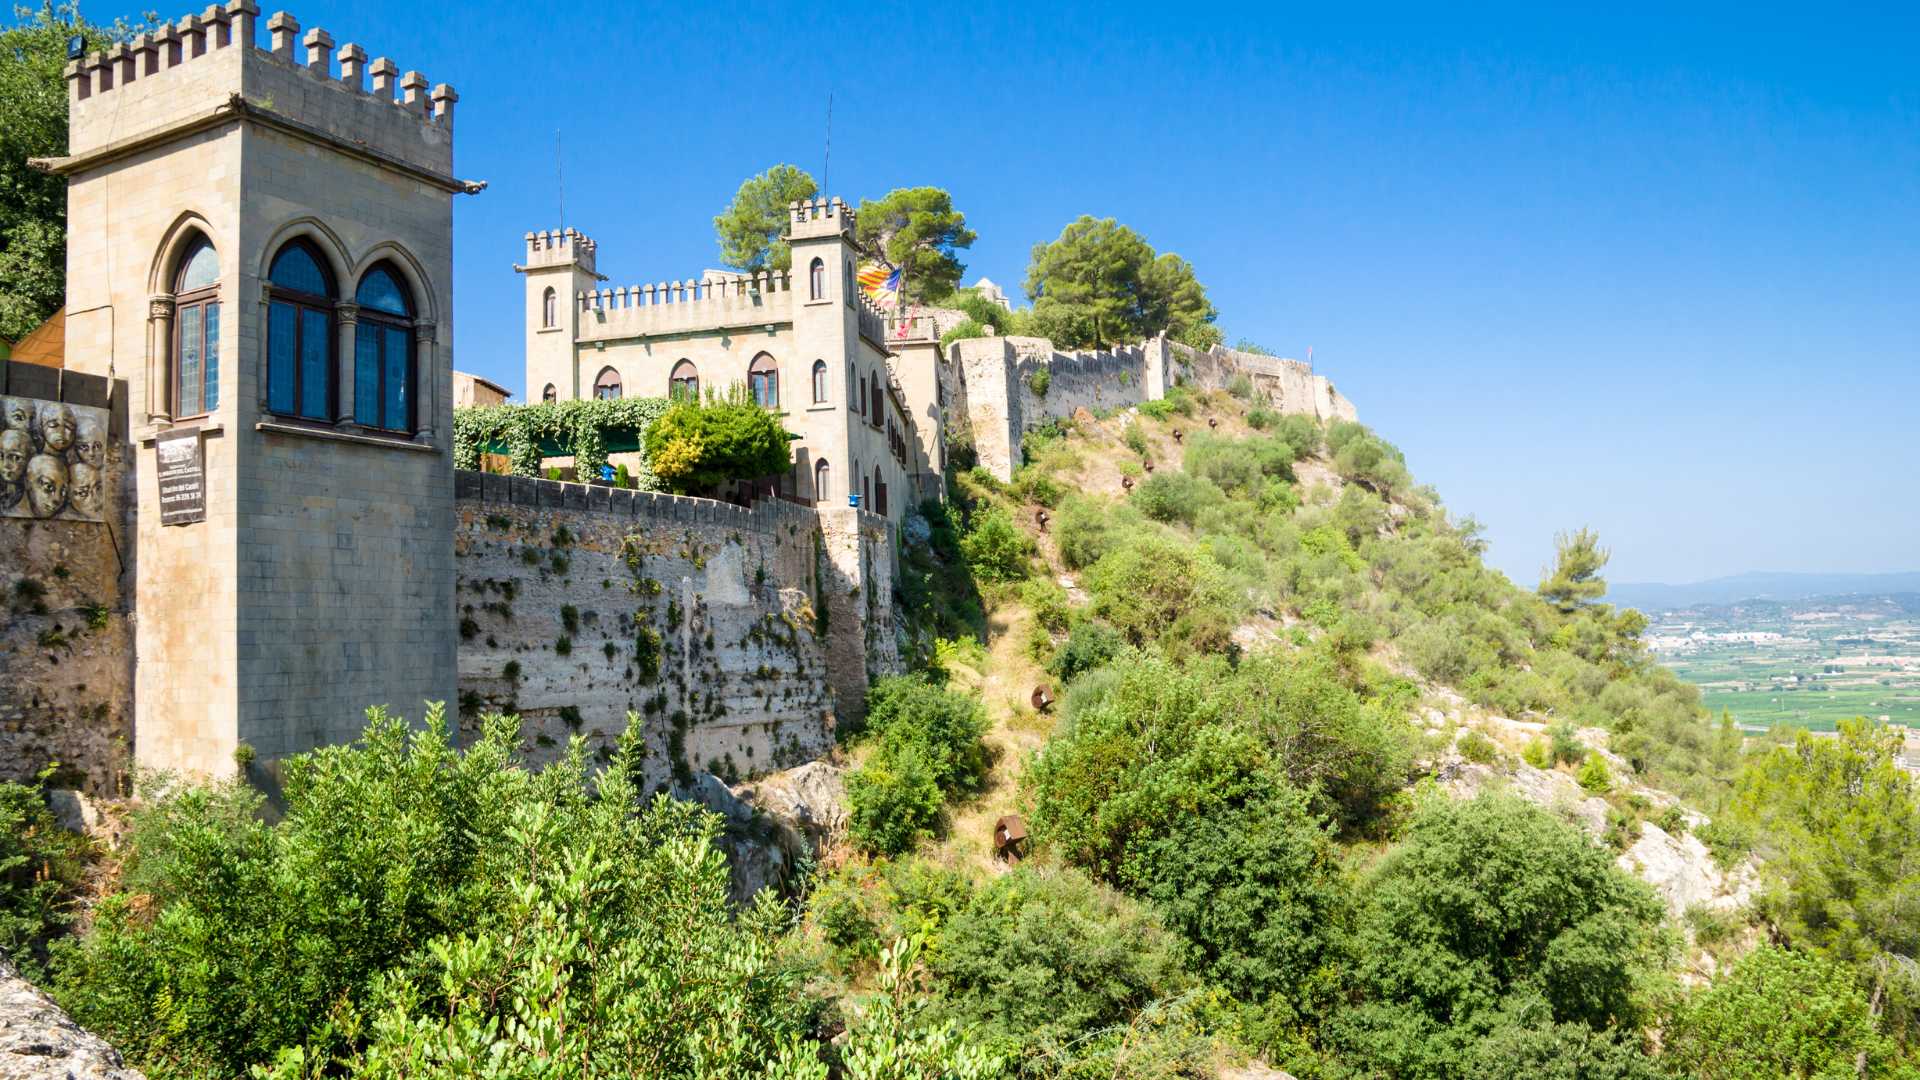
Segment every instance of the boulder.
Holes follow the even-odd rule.
[[[18,975],[11,964],[0,957],[0,1080],[143,1080],[142,1074],[125,1066],[120,1054],[103,1040],[79,1026],[44,994]]]

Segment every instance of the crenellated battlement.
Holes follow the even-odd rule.
[[[596,274],[597,242],[575,229],[568,228],[564,230],[548,230],[544,232],[529,232],[525,234],[527,260],[525,265],[526,269],[576,265],[588,274]]]
[[[839,234],[851,238],[855,230],[856,212],[837,197],[794,201],[789,204],[789,239],[829,236]]]
[[[322,27],[303,30],[293,15],[281,10],[267,19],[270,47],[261,48],[257,37],[259,8],[252,0],[229,0],[67,65],[71,155],[77,156],[116,142],[239,106],[293,122],[443,174],[451,171],[451,138],[457,93],[447,84],[432,86],[421,71],[402,71],[394,60],[379,56],[370,62],[363,46],[349,42],[336,49],[334,37]]]
[[[738,275],[712,275],[702,278],[579,292],[574,299],[583,315],[581,335],[583,339],[638,337],[790,321],[792,317],[792,275],[772,270]]]

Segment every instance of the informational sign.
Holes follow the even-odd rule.
[[[205,521],[205,476],[203,438],[201,428],[174,429],[156,436],[157,466],[156,472],[162,526],[182,525]]]
[[[0,397],[0,516],[103,522],[108,498],[108,413],[102,408],[16,396]]]

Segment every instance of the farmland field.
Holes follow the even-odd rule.
[[[1903,596],[1826,598],[1785,603],[1758,601],[1651,613],[1647,640],[1659,660],[1702,690],[1704,703],[1712,712],[1730,711],[1738,725],[1750,731],[1785,725],[1830,732],[1839,719],[1861,715],[1920,728],[1920,597]]]

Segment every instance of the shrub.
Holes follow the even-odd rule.
[[[1109,516],[1105,505],[1099,500],[1085,496],[1074,496],[1065,500],[1053,525],[1054,536],[1063,562],[1071,569],[1082,569],[1095,563],[1114,546],[1119,536],[1109,526]]]
[[[1027,577],[1030,544],[1027,538],[1014,524],[1005,511],[995,507],[975,514],[970,529],[960,538],[960,548],[969,567],[978,579],[992,582],[1015,581]]]
[[[907,850],[923,838],[932,836],[944,802],[934,771],[921,746],[882,744],[867,762],[847,776],[846,787],[849,806],[848,825],[850,836],[864,849],[878,854],[897,855]]]
[[[1224,501],[1221,491],[1208,481],[1184,472],[1163,472],[1154,475],[1135,489],[1133,499],[1136,506],[1151,519],[1162,522],[1192,525],[1203,511]]]
[[[1137,422],[1129,422],[1123,430],[1122,435],[1122,442],[1133,452],[1143,456],[1147,453],[1149,448],[1144,431],[1140,427]]]
[[[742,386],[735,385],[722,397],[710,391],[704,402],[678,401],[646,429],[646,451],[649,464],[661,481],[678,494],[708,493],[736,480],[750,480],[782,473],[790,466],[789,438],[777,414],[757,404]]]
[[[1273,437],[1282,441],[1292,449],[1295,460],[1303,459],[1318,452],[1323,444],[1323,431],[1318,421],[1311,417],[1298,414],[1290,414],[1278,418],[1273,431]]]
[[[1060,484],[1040,468],[1030,465],[1018,470],[1008,488],[1009,493],[1021,501],[1031,502],[1051,508],[1059,504],[1066,494]]]
[[[1119,654],[1124,645],[1121,635],[1111,627],[1093,620],[1081,619],[1072,623],[1067,640],[1057,653],[1050,667],[1051,674],[1063,684],[1070,683],[1084,673],[1103,667]]]
[[[1141,414],[1155,420],[1165,421],[1171,417],[1174,411],[1173,404],[1168,399],[1156,399],[1139,403],[1138,409]]]
[[[976,788],[986,769],[986,750],[980,739],[988,725],[980,704],[967,696],[938,687],[921,675],[877,679],[869,691],[866,727],[879,741],[869,760],[847,777],[850,835],[865,849],[882,854],[899,854],[935,831],[946,796]]]
[[[1532,1027],[1573,1023],[1592,1030],[1634,1029],[1645,1015],[1639,984],[1663,963],[1662,908],[1649,889],[1614,866],[1612,854],[1543,810],[1509,795],[1485,795],[1465,804],[1436,799],[1420,809],[1405,841],[1379,868],[1357,917],[1349,954],[1353,985],[1362,1000],[1332,1020],[1333,1039],[1377,1073],[1442,1077],[1474,1077],[1470,1032],[1494,1027],[1518,1009]]]
[[[1226,387],[1227,392],[1233,397],[1243,401],[1250,401],[1254,394],[1254,386],[1250,377],[1244,373],[1238,373],[1231,378]]]
[[[1201,610],[1236,611],[1237,606],[1217,564],[1204,550],[1160,537],[1134,535],[1104,555],[1085,577],[1093,597],[1092,612],[1110,623],[1137,645],[1159,638],[1182,616]]]
[[[1032,577],[1020,587],[1020,600],[1030,610],[1037,625],[1050,632],[1061,632],[1068,629],[1071,612],[1067,593],[1058,583],[1044,576]]]
[[[92,932],[63,961],[55,992],[78,1020],[110,1040],[151,1077],[242,1077],[255,1065],[274,1080],[341,1074],[449,1079],[485,1060],[493,1076],[532,1075],[557,1053],[589,1075],[619,1074],[643,1059],[653,1075],[689,1076],[700,1070],[789,1076],[815,1010],[800,991],[802,974],[772,949],[785,915],[770,899],[737,918],[727,903],[727,860],[716,845],[720,820],[694,806],[660,799],[641,807],[639,718],[604,770],[590,770],[579,742],[562,762],[533,773],[517,760],[518,721],[492,716],[472,748],[459,752],[437,707],[418,731],[374,709],[363,740],[287,759],[284,814],[275,825],[261,821],[262,800],[238,782],[154,791],[132,824],[122,889],[99,905]]]
[[[1551,759],[1554,763],[1565,764],[1577,764],[1586,756],[1587,750],[1579,740],[1571,722],[1563,720],[1551,725],[1548,732],[1551,750]]]
[[[1677,1074],[1707,1080],[1744,1080],[1761,1077],[1836,1078],[1889,1075],[1898,1055],[1894,1046],[1877,1031],[1873,1011],[1854,974],[1841,964],[1807,952],[1764,945],[1743,957],[1731,971],[1691,994],[1675,1008],[1663,1034],[1666,1058]]]
[[[941,346],[948,346],[959,340],[988,337],[988,326],[972,318],[967,318],[950,328],[941,335]]]
[[[1248,412],[1245,419],[1250,427],[1258,431],[1266,431],[1272,428],[1279,418],[1279,414],[1266,407],[1256,407]]]
[[[1598,753],[1588,755],[1577,771],[1576,778],[1581,787],[1590,793],[1597,794],[1604,794],[1612,790],[1613,784],[1611,773],[1604,758]]]
[[[1037,397],[1045,398],[1050,386],[1051,378],[1050,368],[1041,367],[1031,372],[1027,378],[1026,383],[1031,392]]]
[[[69,923],[68,908],[83,886],[84,863],[91,844],[84,837],[65,831],[56,822],[39,788],[13,783],[0,783],[0,953],[17,965],[23,976],[35,982],[42,980],[49,946]]]
[[[1479,764],[1491,764],[1499,760],[1500,754],[1498,746],[1484,734],[1476,730],[1469,730],[1461,734],[1456,745],[1463,758]]]

